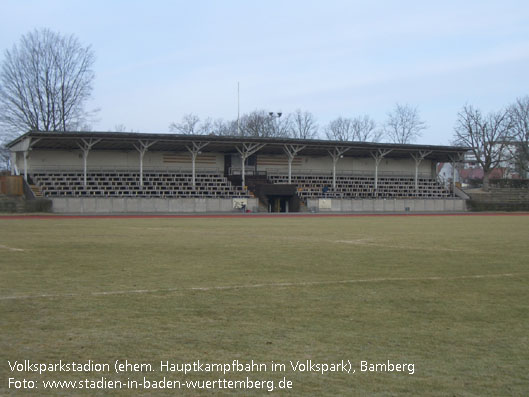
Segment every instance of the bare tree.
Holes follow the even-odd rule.
[[[193,135],[201,134],[202,132],[199,125],[201,119],[196,115],[192,113],[188,113],[183,116],[180,123],[172,122],[169,126],[169,130],[180,134]]]
[[[251,113],[243,115],[240,119],[240,136],[261,137],[287,137],[290,129],[290,122],[289,117],[284,115],[278,116],[262,110],[256,110]]]
[[[268,114],[271,121],[272,129],[272,136],[277,137],[289,137],[292,130],[292,124],[291,115],[289,114],[269,112]]]
[[[367,115],[348,118],[339,117],[328,124],[325,131],[326,135],[329,140],[348,141],[371,142],[377,142],[381,139],[382,132],[376,128],[376,122]]]
[[[121,123],[114,126],[114,132],[140,132],[137,130],[135,130],[131,128],[129,128],[124,124]]]
[[[0,129],[0,171],[5,169],[7,171],[10,167],[10,161],[11,159],[10,154],[10,150],[6,146],[9,141],[16,138],[17,134],[13,131],[8,130],[2,131]]]
[[[529,172],[529,96],[524,96],[526,97],[516,99],[518,100],[508,108],[512,127],[513,139],[513,144],[510,148],[513,157],[515,169],[523,177],[527,177]]]
[[[237,136],[237,120],[226,121],[220,118],[213,121],[212,124],[211,134],[222,136]]]
[[[455,128],[454,143],[460,145],[470,147],[478,164],[482,167],[484,173],[483,182],[483,190],[489,190],[489,181],[490,175],[493,169],[499,166],[501,162],[507,160],[509,156],[507,148],[511,140],[511,123],[508,111],[504,110],[496,112],[492,112],[485,116],[478,110],[469,105],[465,105],[459,113]]]
[[[240,119],[240,133],[242,136],[263,137],[273,136],[274,133],[271,122],[272,121],[269,115],[264,111],[255,111],[251,113],[243,115]]]
[[[349,118],[338,117],[327,125],[325,129],[325,134],[329,140],[346,141],[352,141],[354,137],[353,120]]]
[[[5,144],[0,144],[0,171],[9,169],[10,161],[10,152],[5,146]]]
[[[291,122],[289,134],[290,137],[298,139],[313,139],[317,137],[318,133],[318,127],[315,118],[312,113],[308,112],[303,112],[298,108],[294,113],[290,115]]]
[[[401,105],[397,103],[393,111],[389,112],[384,127],[384,132],[389,140],[394,143],[406,144],[415,142],[422,134],[422,130],[426,129],[426,123],[420,119],[418,109],[407,105]]]
[[[361,142],[379,142],[382,136],[382,132],[376,128],[376,122],[371,118],[367,114],[363,116],[359,116],[354,118],[351,123],[351,127],[353,134],[353,140]]]
[[[39,29],[22,36],[20,43],[5,51],[5,57],[0,73],[0,123],[3,128],[19,132],[28,130],[47,131],[63,131],[80,129],[91,115],[84,107],[91,94],[94,75],[92,68],[95,58],[90,46],[82,46],[75,36],[64,36],[46,29]]]

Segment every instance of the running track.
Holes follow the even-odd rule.
[[[489,213],[484,213],[367,213],[357,214],[347,213],[343,214],[327,213],[320,213],[316,214],[308,213],[273,214],[267,213],[250,213],[244,214],[240,213],[220,214],[154,214],[120,215],[116,214],[110,215],[62,215],[58,214],[42,215],[0,215],[0,220],[40,219],[145,219],[168,218],[251,218],[302,218],[309,217],[316,218],[339,217],[415,217],[462,216],[529,216],[529,212],[523,212],[503,213],[499,212]]]

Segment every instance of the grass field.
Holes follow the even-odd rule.
[[[119,395],[292,395],[315,396],[397,395],[480,396],[529,395],[529,216],[402,216],[398,217],[344,217],[184,219],[89,219],[0,219],[0,395]],[[272,380],[276,388],[284,377],[293,383],[288,390],[247,389],[179,390],[160,389],[112,390],[45,390],[43,380],[114,380],[143,382],[144,377],[149,380]],[[160,362],[189,363],[211,363],[253,362],[267,364],[262,372],[161,372]],[[11,371],[10,364],[27,360],[34,363],[80,362],[109,363],[109,372],[55,372]],[[314,363],[351,362],[354,372],[294,372],[289,363],[309,359]],[[361,362],[388,363],[413,363],[413,372],[361,372]],[[139,368],[144,372],[114,373],[115,360],[152,365]],[[35,380],[38,390],[17,390],[9,386],[8,378]],[[286,364],[272,372],[272,362]]]

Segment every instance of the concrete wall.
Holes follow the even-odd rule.
[[[56,213],[85,213],[90,214],[133,213],[236,213],[241,211],[233,207],[233,199],[204,199],[182,198],[169,199],[151,198],[52,198],[53,205],[52,211]],[[320,206],[320,199],[308,199],[307,206],[310,212],[330,212],[334,213],[345,212],[407,212],[408,207],[410,212],[459,212],[466,211],[466,205],[465,200],[457,199],[414,199],[394,200],[372,199],[355,200],[345,199],[324,199],[324,205]],[[247,208],[252,212],[258,212],[258,199],[250,197],[247,201]]]
[[[28,156],[28,169],[33,170],[51,168],[73,170],[83,170],[83,158],[81,150],[62,151],[58,150],[31,150]],[[93,150],[88,153],[87,169],[122,169],[139,170],[139,154],[136,150],[126,151],[103,151]],[[188,152],[148,152],[144,156],[143,163],[146,170],[150,168],[184,170],[191,170],[191,158]],[[332,173],[332,161],[330,156],[299,156],[293,166],[293,174],[314,171]],[[337,172],[374,174],[374,160],[369,157],[352,158],[345,155],[337,164]],[[415,172],[415,164],[411,157],[407,159],[383,159],[379,166],[379,172],[381,176],[386,172],[412,176]],[[215,153],[215,164],[201,164],[199,154],[196,166],[198,170],[216,168],[222,173],[224,168],[224,155],[220,153]],[[289,171],[285,155],[267,156],[285,160],[284,165],[257,165],[258,170],[264,171],[271,170],[285,174]],[[189,156],[189,161],[180,163],[163,163],[164,154],[173,154],[185,157]],[[419,174],[431,174],[432,162],[425,159],[419,166]],[[16,155],[16,163],[19,171],[23,173],[24,165],[22,151]],[[232,155],[232,167],[240,167],[240,156]]]
[[[56,213],[95,213],[99,214],[122,213],[208,213],[218,212],[227,213],[241,211],[233,207],[233,199],[219,199],[177,198],[171,199],[151,198],[52,198],[53,204],[52,211]],[[252,198],[247,198],[247,209],[253,212],[258,211],[258,199]]]
[[[61,150],[33,150],[29,152],[28,163],[28,170],[44,169],[51,167],[56,169],[79,170],[83,170],[83,158],[81,150],[59,151]],[[105,151],[91,150],[88,155],[87,166],[88,171],[92,169],[129,169],[135,171],[139,171],[139,154],[136,150],[130,151]],[[148,152],[144,154],[143,163],[145,169],[152,168],[163,169],[168,168],[182,170],[192,170],[191,155],[187,152]],[[164,154],[174,154],[189,158],[189,162],[169,163],[164,163],[163,158]],[[224,163],[224,159],[223,154],[219,153],[215,155],[216,162],[203,167],[208,169],[217,168],[223,171]],[[22,153],[18,153],[16,161],[19,171],[23,173],[24,165]],[[197,170],[201,169],[200,154],[197,159]]]
[[[320,203],[320,199],[308,199],[307,204],[309,211],[316,212],[412,212],[459,212],[466,211],[466,200],[456,199],[391,199],[387,200],[381,199],[364,199],[360,200],[342,199],[324,199],[326,202]],[[331,200],[330,210],[328,203]]]
[[[344,158],[339,160],[336,166],[337,172],[374,174],[375,166],[374,159],[370,157],[347,157],[345,154]],[[298,159],[302,160],[294,163],[292,169],[294,176],[297,172],[304,171],[325,171],[332,174],[332,160],[330,156],[314,156],[310,157],[300,155]],[[411,157],[408,159],[383,159],[379,166],[379,173],[390,172],[405,175],[415,176],[415,162]],[[260,171],[265,171],[274,170],[286,174],[288,171],[288,166],[286,162],[284,166],[259,165],[259,161],[256,168]],[[420,163],[419,170],[419,174],[431,174],[432,164],[431,160],[425,160]],[[286,160],[286,156],[279,156],[266,156],[270,158],[275,157]]]

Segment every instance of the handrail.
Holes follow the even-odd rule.
[[[83,172],[84,170],[82,166],[76,165],[62,165],[60,166],[44,166],[32,167],[29,173],[42,172]],[[135,168],[126,166],[89,166],[87,169],[87,173],[100,172],[133,172],[138,173],[140,172],[139,168]],[[190,173],[192,172],[191,168],[172,167],[166,166],[167,167],[153,166],[143,166],[143,172],[171,172]],[[196,170],[197,173],[220,173],[219,167],[201,167]]]
[[[293,176],[332,176],[332,170],[312,169],[304,169],[300,170],[298,169],[292,172]],[[336,176],[363,176],[374,177],[374,171],[366,170],[336,170]],[[415,177],[415,173],[408,173],[404,171],[378,171],[378,175],[382,176],[386,175],[390,176]],[[266,168],[267,175],[277,175],[281,176],[286,175],[286,170],[278,168]],[[417,177],[421,178],[432,179],[430,172],[419,172]]]
[[[23,178],[22,177],[23,183],[23,189],[24,197],[29,200],[33,200],[37,198],[36,197],[28,182]]]
[[[454,195],[458,197],[466,200],[470,199],[470,196],[468,195],[462,190],[456,186],[455,185],[453,189]]]

